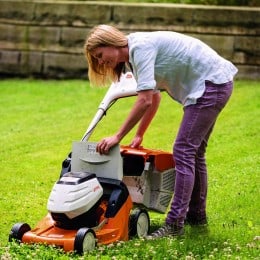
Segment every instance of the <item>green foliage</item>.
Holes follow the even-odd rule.
[[[211,5],[224,5],[229,6],[227,5],[234,6],[247,6],[252,1],[248,0],[184,0],[185,3],[190,4],[194,4]]]
[[[7,243],[9,231],[14,223],[27,222],[32,228],[46,213],[46,204],[51,189],[59,174],[62,160],[70,153],[72,141],[81,139],[107,89],[91,89],[86,81],[2,80],[0,84],[1,107],[0,142],[1,179],[0,200],[0,251],[1,259],[87,259],[259,259],[260,230],[259,225],[259,182],[260,149],[259,144],[259,106],[260,90],[258,81],[236,81],[232,98],[220,116],[209,144],[207,156],[209,172],[208,214],[209,220],[208,229],[185,227],[186,235],[181,239],[167,238],[154,241],[145,241],[141,239],[135,239],[125,242],[120,242],[107,246],[100,246],[94,251],[81,256],[65,253],[61,250],[50,246]],[[170,151],[182,116],[182,107],[171,100],[167,95],[163,94],[161,106],[144,139],[144,147],[160,149]],[[97,141],[103,137],[113,134],[123,121],[134,102],[134,98],[126,98],[115,103],[98,126],[91,139]],[[165,218],[164,214],[150,212],[153,230],[162,224]],[[133,131],[121,142],[128,145],[133,135]]]
[[[215,5],[234,6],[259,6],[259,4],[258,0],[138,0],[123,0],[120,2],[141,3],[167,3],[186,4],[191,4],[210,5]],[[83,1],[89,1],[87,0],[80,0]],[[95,0],[98,1],[102,1],[100,0]]]

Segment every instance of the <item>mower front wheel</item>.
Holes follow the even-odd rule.
[[[80,228],[77,232],[75,237],[74,244],[74,249],[77,253],[81,254],[88,251],[94,250],[96,246],[96,235],[94,231],[92,229],[88,228]]]
[[[13,239],[14,240],[19,243],[22,242],[22,238],[25,233],[31,230],[31,227],[26,223],[16,223],[12,228],[9,234],[9,241],[10,243]]]
[[[138,208],[131,213],[130,218],[129,235],[132,236],[136,236],[140,238],[148,235],[150,227],[150,219],[147,210]]]

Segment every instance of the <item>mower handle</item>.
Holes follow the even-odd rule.
[[[136,81],[132,73],[131,72],[127,72],[120,77],[120,81],[112,83],[107,92],[105,96],[101,102],[96,113],[87,130],[83,136],[81,141],[88,141],[91,135],[99,121],[100,121],[105,114],[108,109],[113,105],[117,99],[137,95],[136,89],[137,85]]]

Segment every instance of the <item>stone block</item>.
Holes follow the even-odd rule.
[[[253,65],[257,65],[260,66],[260,55],[259,53],[253,54],[254,53],[240,52],[235,52],[233,57],[232,61],[237,64]]]
[[[14,51],[0,50],[0,74],[14,74],[19,68],[20,52],[18,51]]]
[[[236,79],[244,79],[259,80],[260,70],[260,66],[256,66],[242,65],[237,65],[238,70],[238,74],[236,75]]]
[[[42,54],[37,52],[17,51],[1,50],[0,53],[0,74],[18,76],[40,75],[41,73],[41,68],[42,64],[41,59]]]
[[[111,9],[109,4],[100,4],[77,2],[63,2],[61,3],[53,1],[48,2],[36,2],[35,16],[35,20],[42,23],[46,24],[59,25],[73,25],[80,26],[97,24],[102,23],[107,23],[110,21],[111,13]]]
[[[24,50],[33,50],[38,49],[36,50],[52,48],[53,45],[60,45],[60,28],[58,27],[36,26],[32,26],[19,24],[0,24],[0,42],[6,42],[6,46],[15,46],[12,48],[16,48]]]
[[[260,55],[260,36],[251,37],[249,36],[237,36],[235,39],[234,50],[237,51],[242,51],[247,53],[251,53],[252,55],[256,55],[254,54]]]
[[[0,18],[11,19],[15,19],[21,21],[29,21],[33,20],[34,14],[34,9],[35,5],[33,2],[25,1],[2,0],[1,0],[0,7],[1,5],[0,12]]]
[[[49,52],[44,54],[43,69],[43,73],[46,77],[57,78],[87,78],[87,62],[83,54],[82,55],[76,54],[62,53],[64,54],[58,53],[51,53]]]
[[[0,24],[0,40],[3,41],[16,43],[27,42],[27,35],[28,33],[27,26],[14,24]]]
[[[174,5],[164,4],[153,5],[145,4],[134,4],[132,5],[120,5],[114,6],[113,21],[118,24],[123,24],[134,25],[141,24],[151,28],[156,25],[157,26],[178,25],[183,24],[183,25],[187,24],[191,24],[192,20],[193,13],[193,9],[187,8],[178,8]]]
[[[28,43],[36,45],[41,48],[45,48],[49,46],[50,45],[57,45],[60,43],[60,39],[61,29],[58,27],[38,26],[30,26],[28,29]]]
[[[207,6],[203,7],[201,6],[194,9],[193,18],[193,25],[203,25],[208,26],[212,25],[217,26],[238,26],[251,28],[260,27],[260,8],[232,7],[220,7],[222,8],[211,6]]]
[[[195,34],[191,34],[191,36],[192,36],[199,39],[204,42],[208,45],[218,53],[222,56],[228,59],[232,59],[233,55],[234,38],[233,36],[213,35]]]
[[[159,4],[134,4],[130,5],[117,5],[114,7],[113,18],[113,22],[132,25],[138,24],[154,26],[154,25],[159,26],[161,25],[166,26],[180,26],[178,25],[187,26],[222,26],[220,27],[229,26],[240,26],[248,28],[258,28],[260,25],[260,8],[254,8],[224,7],[193,5]]]
[[[40,75],[42,72],[42,56],[43,56],[42,52],[32,51],[25,51],[21,52],[21,59],[20,64],[21,68],[20,70],[22,74],[33,75]]]
[[[86,37],[89,31],[89,29],[83,28],[62,27],[61,32],[61,40],[60,44],[63,46],[68,47],[77,47],[82,48],[82,52],[85,41]]]

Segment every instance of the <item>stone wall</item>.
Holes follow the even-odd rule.
[[[84,41],[89,29],[98,24],[111,24],[128,33],[134,31],[173,30],[194,36],[204,41],[222,55],[236,64],[239,69],[238,78],[245,78],[260,79],[260,8],[240,7],[226,7],[165,4],[128,4],[117,2],[48,1],[38,0],[33,1],[21,0],[0,0],[0,76],[29,76],[51,78],[87,78],[87,66],[83,51]]]

